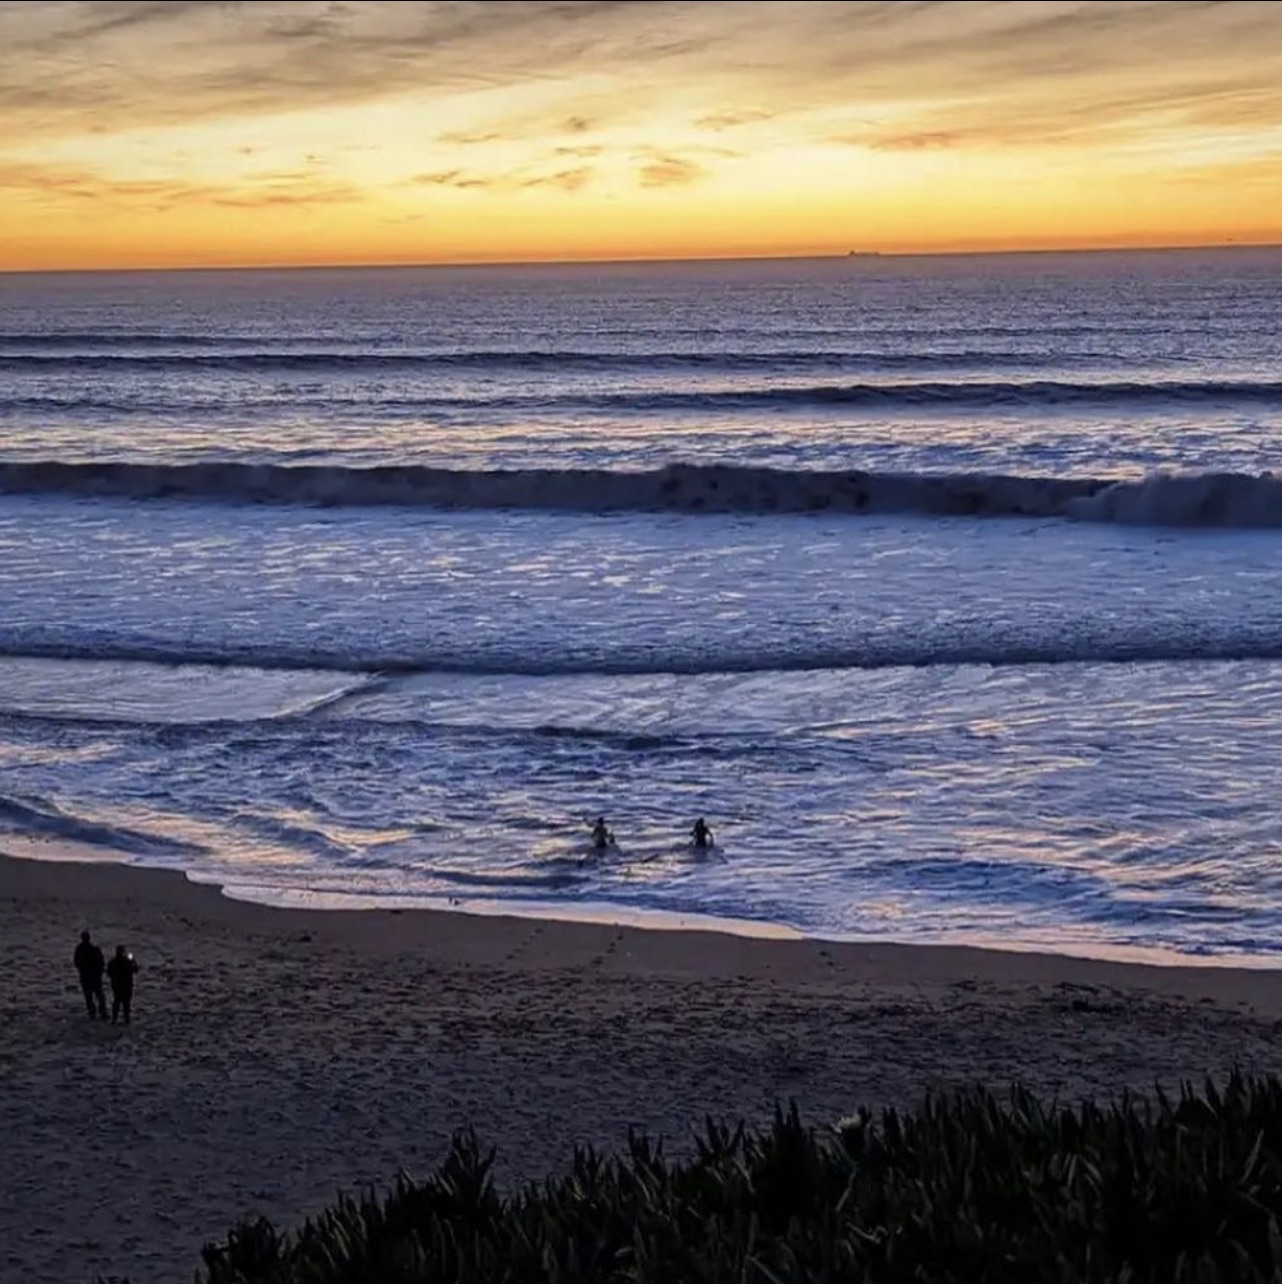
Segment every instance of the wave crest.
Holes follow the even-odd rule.
[[[383,411],[527,411],[551,407],[628,415],[715,415],[730,412],[786,413],[804,411],[910,413],[1136,407],[1276,406],[1282,399],[1282,382],[1248,380],[970,379],[891,379],[859,382],[765,383],[718,388],[689,387],[550,389],[484,395],[473,390],[463,395],[425,390],[409,395],[378,396],[375,403]],[[470,368],[476,359],[502,369],[506,354],[462,354],[435,358],[299,353],[206,356],[90,357],[73,361],[78,370],[128,368],[133,374],[172,369],[294,370],[311,374],[375,373],[387,369],[417,370],[424,361]],[[104,397],[96,391],[44,392],[5,399],[7,408],[32,411],[53,409],[122,413],[156,407],[152,400],[133,405],[127,396]],[[636,368],[654,373],[667,370],[756,371],[759,357],[716,353],[645,356]],[[600,366],[596,354],[527,353],[514,357],[511,368],[527,372],[613,369],[627,360],[611,354]],[[791,360],[772,355],[764,362],[769,369],[787,375],[789,368],[839,373],[849,359],[820,353]],[[0,356],[0,369],[58,373],[57,358]],[[297,405],[332,406],[332,395],[313,401],[295,398]],[[896,363],[877,358],[875,365],[913,369],[913,361]],[[190,402],[169,400],[170,408]]]
[[[67,461],[0,462],[0,493],[331,506],[402,506],[450,509],[535,509],[583,512],[640,511],[766,514],[810,513],[871,514],[904,513],[934,516],[1016,516],[1175,526],[1282,527],[1282,480],[1272,474],[1154,474],[1138,480],[1014,475],[796,471],[744,466],[676,464],[650,471],[520,469],[488,471],[461,471],[418,466],[361,467],[235,463],[153,464]]]
[[[42,834],[50,837],[145,857],[197,855],[205,854],[206,849],[200,845],[88,819],[67,813],[49,799],[35,797],[23,798],[0,794],[0,830]]]
[[[1040,353],[998,353],[953,349],[894,352],[827,350],[724,351],[703,349],[650,352],[600,352],[585,350],[517,350],[420,352],[387,350],[374,352],[299,349],[253,350],[206,351],[193,336],[172,343],[172,351],[81,352],[68,345],[68,351],[8,352],[0,340],[0,371],[23,373],[106,371],[137,373],[180,371],[356,373],[510,370],[529,372],[697,372],[963,370],[974,368],[1032,369],[1092,362],[1090,353],[1066,358]]]
[[[0,657],[252,669],[293,672],[333,672],[383,680],[429,674],[451,674],[466,677],[555,677],[688,676],[971,666],[1011,667],[1082,663],[1093,664],[1264,661],[1282,660],[1282,638],[1272,626],[1231,626],[1199,632],[1163,632],[1138,621],[1133,629],[1080,631],[1071,637],[1058,630],[1021,638],[975,636],[965,640],[927,635],[856,639],[845,643],[769,648],[724,646],[709,651],[625,646],[608,653],[578,650],[533,655],[526,649],[380,649],[375,646],[291,647],[278,641],[238,643],[157,637],[132,639],[31,637],[22,632],[0,634]],[[532,734],[552,738],[566,733],[559,727],[532,728]],[[301,707],[285,717],[308,716],[314,711]],[[173,725],[156,723],[162,731]]]

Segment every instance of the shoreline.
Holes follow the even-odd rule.
[[[575,1144],[617,1150],[634,1127],[681,1151],[709,1118],[765,1124],[778,1104],[795,1101],[808,1124],[824,1125],[865,1106],[913,1107],[928,1092],[980,1082],[996,1090],[1014,1081],[1059,1099],[1102,1098],[1274,1066],[1282,1015],[1282,972],[1220,967],[1166,967],[948,946],[835,943],[408,909],[304,910],[237,901],[174,870],[0,856],[0,935],[10,945],[11,984],[0,1004],[0,1122],[9,1162],[0,1168],[0,1274],[35,1284],[73,1284],[118,1274],[141,1284],[190,1279],[203,1242],[224,1236],[238,1219],[261,1212],[286,1229],[326,1206],[336,1194],[431,1171],[464,1126],[498,1149],[498,1181],[538,1178],[564,1167]],[[88,1021],[70,959],[79,931],[88,928],[105,950],[126,943],[140,963],[132,1026]]]
[[[615,969],[627,974],[663,977],[688,975],[756,981],[784,974],[794,980],[832,980],[834,973],[914,985],[967,978],[976,983],[1007,982],[1114,987],[1206,1001],[1230,996],[1252,1007],[1275,1008],[1282,1020],[1282,967],[1243,966],[1234,961],[1120,959],[987,945],[827,939],[789,931],[733,932],[716,925],[739,921],[690,918],[662,926],[639,923],[637,915],[565,917],[515,911],[496,902],[435,906],[298,907],[236,897],[215,882],[193,879],[185,871],[129,863],[103,856],[89,860],[66,845],[50,845],[51,855],[20,855],[4,851],[0,838],[0,898],[63,900],[68,867],[77,869],[78,892],[97,901],[196,915],[222,928],[265,937],[301,934],[320,943],[356,947],[384,957],[412,952],[442,966],[491,966],[512,961],[511,938],[522,935],[553,938],[547,947],[522,965],[566,966],[607,937],[615,943]]]
[[[344,893],[316,893],[201,877],[186,870],[151,864],[132,854],[40,835],[1,834],[0,859],[58,866],[73,865],[107,866],[144,873],[176,876],[194,887],[212,889],[223,901],[305,915],[361,914],[461,916],[468,919],[499,920],[550,925],[582,925],[646,933],[724,936],[763,942],[793,941],[810,942],[826,949],[960,951],[1140,968],[1282,974],[1282,955],[1192,955],[1149,947],[1097,945],[1086,942],[1064,946],[1034,943],[1009,943],[983,938],[954,941],[925,941],[812,935],[787,924],[703,914],[640,909],[603,902],[489,900],[482,897],[418,898],[371,897]]]
[[[976,936],[962,940],[911,940],[887,937],[811,934],[785,924],[704,914],[641,909],[598,902],[490,900],[475,897],[442,899],[377,897],[355,894],[294,892],[289,889],[274,889],[275,896],[254,896],[249,892],[269,890],[242,884],[226,885],[185,875],[194,884],[213,887],[227,898],[241,903],[320,914],[369,912],[458,914],[481,919],[497,918],[558,924],[588,924],[647,932],[725,935],[763,942],[790,940],[808,941],[829,947],[924,950],[961,950],[1152,968],[1223,970],[1250,972],[1282,971],[1282,955],[1196,955],[1142,946],[1057,946],[1042,943],[1000,942]]]

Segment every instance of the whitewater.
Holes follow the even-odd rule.
[[[1282,475],[1275,475],[1282,410],[1282,251],[1227,251],[560,267],[3,276],[0,293],[0,850],[70,842],[108,857],[179,868],[251,899],[294,904],[442,904],[533,913],[612,915],[862,939],[966,942],[1134,957],[1274,961],[1282,951],[1282,825],[1276,804],[1282,700]],[[604,812],[620,839],[608,856],[588,852],[585,820]],[[713,823],[718,848],[694,854],[684,838],[696,815]]]

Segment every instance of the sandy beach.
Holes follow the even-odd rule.
[[[535,1176],[556,1167],[577,1141],[612,1147],[638,1126],[680,1145],[706,1115],[766,1120],[777,1100],[795,1099],[816,1124],[862,1105],[912,1105],[931,1087],[1013,1079],[1068,1097],[1108,1095],[1241,1067],[1262,1071],[1274,1066],[1282,1007],[1282,972],[1156,967],[952,948],[842,945],[421,911],[292,911],[235,902],[178,874],[125,867],[1,858],[0,923],[8,972],[0,1047],[0,1278],[32,1284],[89,1284],[96,1276],[127,1275],[137,1284],[190,1279],[202,1243],[253,1211],[292,1225],[338,1191],[433,1167],[455,1129],[469,1124],[499,1149],[504,1176]],[[70,957],[84,927],[105,947],[127,943],[141,965],[132,1026],[87,1020]]]

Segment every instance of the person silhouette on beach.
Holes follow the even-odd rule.
[[[74,952],[73,961],[78,974],[89,1017],[106,1019],[107,1014],[103,984],[105,963],[102,951],[92,940],[89,931],[84,931]]]
[[[125,1024],[131,1021],[131,1005],[135,975],[139,967],[132,955],[127,952],[125,946],[117,945],[114,955],[107,967],[107,974],[111,984],[113,996],[111,1021],[114,1025],[122,1013]]]
[[[714,844],[713,833],[703,817],[699,817],[692,828],[691,835],[693,846],[699,850],[706,850]]]
[[[593,824],[591,828],[592,843],[595,850],[600,852],[605,850],[614,843],[614,836],[606,824],[604,817],[599,816]]]

